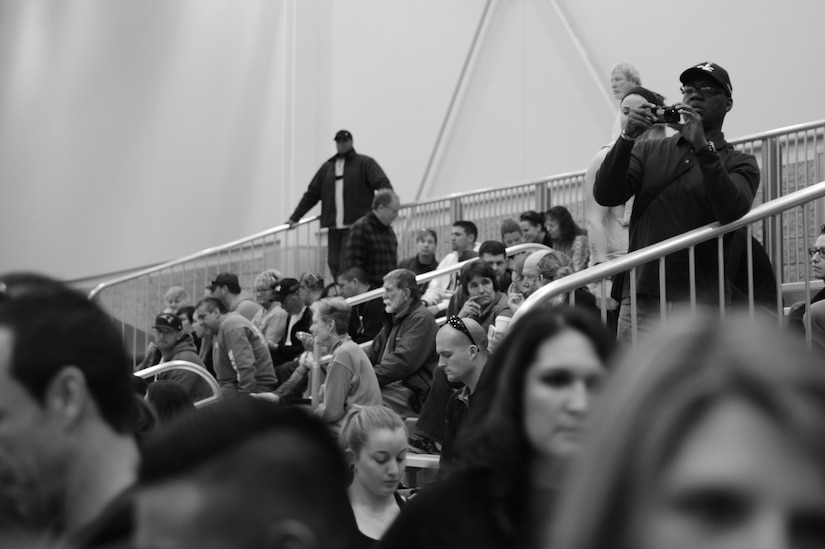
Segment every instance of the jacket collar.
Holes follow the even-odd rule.
[[[356,152],[354,148],[347,153],[343,156],[344,160],[350,160],[355,156]],[[329,158],[328,162],[333,163],[339,158],[338,154],[336,152],[336,154]]]

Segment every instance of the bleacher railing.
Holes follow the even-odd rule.
[[[242,287],[250,288],[255,276],[266,268],[275,267],[292,276],[307,270],[326,272],[326,234],[315,216],[302,220],[300,228],[289,232],[285,224],[245,238],[101,284],[91,292],[120,324],[125,338],[136,354],[143,351],[148,337],[146,331],[154,317],[163,307],[163,293],[172,285],[182,285],[195,300],[203,293],[203,287],[220,271],[231,271],[239,275]],[[450,249],[449,233],[453,220],[472,219],[479,227],[479,241],[501,238],[498,231],[503,218],[514,218],[526,210],[546,211],[552,205],[566,205],[580,225],[584,225],[583,170],[505,187],[485,189],[404,205],[394,226],[399,242],[398,258],[415,255],[415,235],[421,228],[432,228],[439,236],[438,257],[443,257]],[[761,170],[760,190],[754,202],[755,207],[825,179],[825,120],[778,129],[733,140],[731,144],[737,149],[754,155]],[[819,231],[815,221],[825,219],[825,200],[819,199],[807,205],[805,220],[799,210],[785,212],[777,223],[756,224],[751,231],[781,268],[778,275],[783,284],[801,283],[807,270],[806,248]]]
[[[215,402],[221,398],[222,393],[219,385],[215,378],[204,368],[191,362],[182,360],[175,360],[166,362],[134,372],[134,375],[138,376],[144,379],[148,379],[164,372],[172,370],[182,370],[194,373],[204,379],[212,390],[213,395],[194,403],[196,407],[204,406]]]
[[[285,223],[262,232],[102,283],[91,291],[89,299],[97,299],[119,326],[125,342],[134,356],[142,354],[148,342],[148,330],[155,318],[164,308],[164,294],[171,286],[182,286],[187,292],[195,303],[203,296],[207,285],[221,272],[232,272],[238,275],[243,287],[250,288],[255,277],[266,269],[273,268],[285,271],[285,276],[310,270],[323,272],[326,260],[325,245],[326,232],[321,230],[318,215],[302,219],[292,231]]]
[[[636,318],[637,300],[635,285],[636,267],[656,260],[659,264],[660,287],[659,298],[661,317],[665,322],[669,313],[665,267],[668,255],[681,250],[689,250],[690,270],[694,271],[694,248],[700,243],[717,240],[718,260],[719,315],[725,316],[729,305],[725,300],[726,288],[724,235],[745,227],[747,234],[747,294],[749,315],[754,316],[756,312],[754,289],[753,250],[751,238],[755,233],[755,228],[767,227],[772,230],[785,223],[788,217],[798,213],[803,227],[808,227],[812,220],[810,210],[811,204],[818,204],[825,196],[825,181],[783,196],[756,207],[737,221],[724,225],[717,223],[709,224],[552,282],[539,289],[524,302],[514,316],[513,324],[517,324],[518,318],[531,309],[566,292],[594,284],[600,286],[601,295],[605,295],[607,279],[621,272],[629,272],[632,327],[632,337],[634,344],[638,337]],[[777,281],[777,299],[773,313],[779,326],[785,322],[781,286],[783,265],[780,250],[775,248],[769,254]],[[805,253],[806,266],[801,273],[806,304],[810,305],[810,276],[807,253]],[[690,310],[695,312],[697,307],[695,273],[690,272]],[[811,344],[810,319],[806,320],[807,344]],[[601,313],[604,320],[607,314],[607,304],[601,301]]]

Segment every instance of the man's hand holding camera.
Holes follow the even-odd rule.
[[[671,128],[680,132],[696,148],[704,147],[707,142],[704,131],[701,115],[692,107],[683,103],[678,103],[670,107],[661,107],[647,102],[638,107],[630,107],[622,136],[624,139],[634,140],[657,124],[666,124]]]

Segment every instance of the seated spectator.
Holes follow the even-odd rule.
[[[524,242],[541,243],[551,248],[551,239],[544,225],[545,221],[544,216],[537,212],[531,210],[525,212],[520,215],[520,220],[519,224],[522,232]]]
[[[492,268],[497,279],[499,289],[506,290],[512,282],[512,271],[508,266],[506,250],[505,246],[501,242],[493,240],[489,240],[482,243],[479,249],[479,258]]]
[[[825,225],[822,225],[820,233],[813,246],[808,249],[811,263],[812,276],[818,280],[825,280]],[[810,298],[811,310],[811,325],[813,329],[812,335],[816,341],[820,342],[820,335],[825,334],[825,332],[821,332],[823,325],[820,321],[823,311],[820,305],[814,306],[825,299],[825,287]],[[805,317],[808,312],[805,300],[794,303],[791,307],[788,316],[788,324],[790,329],[800,334],[805,334]]]
[[[213,357],[213,348],[214,338],[210,332],[197,316],[197,310],[194,311],[192,323],[193,339],[196,338],[200,339],[201,343],[198,354],[202,362],[211,375],[215,376]]]
[[[439,262],[435,255],[437,244],[437,233],[432,229],[429,228],[418,231],[416,238],[416,242],[417,252],[415,256],[399,261],[398,268],[410,270],[416,275],[420,275],[435,270]],[[429,286],[429,281],[420,285],[420,290],[423,294]]]
[[[442,469],[454,464],[456,457],[456,442],[461,432],[466,425],[474,400],[475,390],[488,359],[486,331],[475,321],[470,318],[449,317],[446,324],[440,329],[436,339],[436,350],[439,356],[438,367],[449,383],[462,385],[459,389],[454,390],[446,405],[444,414],[445,426],[440,461]]]
[[[136,524],[133,546],[143,548],[161,547],[258,549],[270,547],[344,549],[352,547],[357,529],[347,494],[348,470],[341,451],[322,424],[299,410],[247,398],[224,400],[178,419],[158,434],[147,449],[141,466],[135,518]]]
[[[275,388],[277,381],[271,357],[261,335],[251,322],[239,314],[228,312],[222,301],[212,296],[200,301],[196,308],[196,316],[212,334],[214,338],[213,361],[217,381],[225,394],[242,393],[246,394],[270,391]]]
[[[185,389],[178,383],[174,381],[162,380],[164,381],[156,381],[150,384],[147,390],[146,400],[155,412],[160,423],[164,424],[184,413],[191,412],[195,410],[194,402]]]
[[[183,328],[180,318],[174,314],[164,313],[157,316],[153,328],[157,347],[161,354],[161,360],[157,363],[163,363],[178,360],[187,361],[205,369],[203,362],[198,354],[192,338]],[[157,379],[178,382],[191,400],[195,402],[212,396],[213,391],[205,380],[196,373],[180,369],[173,369],[158,374]]]
[[[437,270],[442,270],[463,261],[477,256],[478,245],[476,243],[478,232],[477,226],[469,221],[459,220],[452,225],[451,238],[452,252],[448,254],[439,262]],[[425,306],[429,307],[431,312],[435,314],[445,311],[453,294],[459,285],[457,272],[431,280],[421,299]]]
[[[183,287],[179,286],[171,286],[164,295],[165,308],[163,312],[175,314],[179,308],[189,305],[189,295]]]
[[[546,213],[546,225],[551,244],[551,248],[567,255],[571,260],[571,265],[575,273],[588,267],[590,251],[588,238],[585,230],[578,226],[573,219],[569,211],[563,206],[554,206]]]
[[[407,436],[406,427],[401,417],[390,409],[382,406],[356,407],[348,413],[339,436],[339,442],[344,451],[352,472],[352,482],[349,489],[350,500],[358,528],[359,542],[354,547],[372,547],[381,537],[400,512],[406,500],[396,491],[404,476],[407,447]]]
[[[373,340],[380,331],[383,325],[384,311],[384,306],[380,297],[366,302],[355,305],[352,309],[348,332],[353,341],[360,344]],[[348,299],[362,294],[374,289],[369,283],[366,272],[361,267],[353,267],[338,276],[342,286],[342,296]]]
[[[325,366],[325,375],[318,406],[315,412],[324,422],[338,428],[345,414],[354,406],[365,406],[380,405],[382,401],[381,391],[371,362],[359,345],[352,341],[347,332],[352,307],[342,298],[325,298],[312,305],[313,313],[311,331],[316,344],[320,346],[324,354],[331,354],[332,358]]]
[[[813,356],[798,341],[778,331],[775,320],[759,319],[755,322],[742,313],[719,318],[719,311],[706,311],[692,318],[671,316],[665,326],[626,357],[606,390],[580,459],[558,508],[552,540],[545,546],[572,549],[635,548],[822,547],[825,541],[822,527],[825,505],[825,446],[821,443],[825,422],[825,374],[820,356]]]
[[[311,271],[306,271],[299,278],[300,287],[299,291],[302,302],[306,307],[310,307],[313,303],[321,299],[325,286],[323,277],[319,274]]]
[[[389,189],[381,189],[375,193],[372,204],[372,210],[356,221],[351,226],[346,246],[346,267],[361,267],[367,272],[371,283],[377,285],[381,284],[382,277],[396,266],[398,262],[397,251],[397,238],[391,224],[397,217],[401,207],[399,199],[395,192]]]
[[[423,306],[414,274],[409,270],[397,269],[387,274],[384,279],[384,303],[386,312],[393,316],[374,340],[367,354],[375,369],[385,405],[393,409],[403,417],[409,417],[418,414],[429,391],[436,360],[435,351],[435,338],[437,326],[433,315]]]
[[[298,332],[308,332],[311,324],[311,312],[301,295],[311,295],[307,289],[301,290],[301,286],[297,279],[289,278],[283,278],[276,287],[274,298],[282,303],[282,307],[289,315],[286,328],[280,341],[272,353],[273,364],[278,367],[297,358],[304,350],[303,344],[298,336]],[[294,364],[288,371],[277,370],[279,379],[283,381],[288,378],[294,368]]]
[[[514,294],[518,294],[522,292],[522,286],[521,282],[523,275],[524,264],[530,253],[522,253],[517,257],[513,265],[512,282],[509,288],[507,288],[507,293],[510,298],[512,298]]]
[[[132,364],[124,346],[122,336],[109,317],[94,301],[53,279],[30,273],[0,274],[0,409],[2,413],[2,450],[0,460],[2,475],[2,499],[9,498],[25,523],[42,536],[51,535],[59,539],[61,547],[95,547],[122,542],[131,534],[131,488],[136,481],[140,452],[134,433],[144,401],[132,392]]]
[[[459,308],[457,303],[452,303],[448,310],[448,316],[472,320],[480,326],[484,335],[499,316],[513,316],[508,304],[508,296],[500,291],[494,272],[491,266],[480,260],[476,260],[464,266],[461,271],[461,289],[453,296],[453,300],[459,295],[467,296],[466,301]],[[453,391],[445,371],[437,368],[433,375],[432,387],[424,405],[410,441],[412,451],[419,453],[440,453],[446,438],[445,414]],[[487,344],[485,335],[484,352],[486,357]]]
[[[523,243],[524,241],[521,228],[518,222],[511,218],[507,218],[502,221],[500,228],[501,240],[505,247],[508,248]]]
[[[461,318],[470,318],[479,323],[486,332],[489,326],[493,324],[498,315],[513,316],[508,304],[508,296],[499,290],[498,280],[492,267],[482,260],[476,260],[466,265],[460,272],[462,293],[468,297],[455,315]]]
[[[194,319],[195,307],[188,305],[180,308],[174,313],[178,316],[181,321],[183,327],[183,331],[192,336],[194,343],[199,353],[201,348],[201,337],[196,332],[194,325]]]
[[[583,311],[565,307],[530,311],[517,322],[518,329],[511,331],[486,366],[476,387],[471,412],[456,448],[460,459],[449,476],[432,482],[409,501],[377,547],[396,548],[453,549],[457,547],[492,548],[544,547],[542,526],[553,519],[551,513],[568,463],[578,457],[581,434],[592,403],[598,398],[598,387],[607,373],[607,365],[614,341],[596,317]]]
[[[276,351],[286,332],[286,326],[289,315],[283,307],[277,297],[276,290],[282,278],[280,272],[274,269],[270,269],[263,272],[256,277],[254,285],[255,295],[258,303],[261,307],[251,321],[254,326],[260,331],[271,353]]]
[[[218,299],[223,303],[228,312],[237,312],[245,318],[250,321],[252,320],[261,308],[252,295],[242,290],[237,275],[233,273],[220,273],[210,284],[207,288],[210,292],[210,297]]]
[[[521,278],[522,293],[510,296],[509,305],[514,313],[524,300],[529,297],[538,289],[549,283],[574,273],[568,255],[552,250],[550,251],[538,251],[529,255],[525,261]],[[576,307],[583,307],[598,312],[594,297],[586,287],[578,288],[573,292],[565,292],[554,297],[547,305],[551,306],[569,303],[570,295],[574,294]]]

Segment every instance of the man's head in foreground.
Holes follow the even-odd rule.
[[[348,548],[356,526],[347,494],[348,468],[339,448],[324,426],[300,410],[284,408],[272,403],[251,399],[233,399],[223,401],[181,418],[156,437],[146,451],[140,474],[141,487],[136,496],[136,524],[134,546],[139,549],[160,547],[177,548]]]
[[[0,468],[3,472],[4,490],[16,503],[28,521],[38,527],[47,525],[59,534],[76,532],[94,520],[113,499],[134,482],[139,452],[132,433],[137,416],[136,401],[131,388],[132,368],[120,335],[106,313],[95,303],[61,283],[43,276],[29,273],[0,275],[0,447]]]

